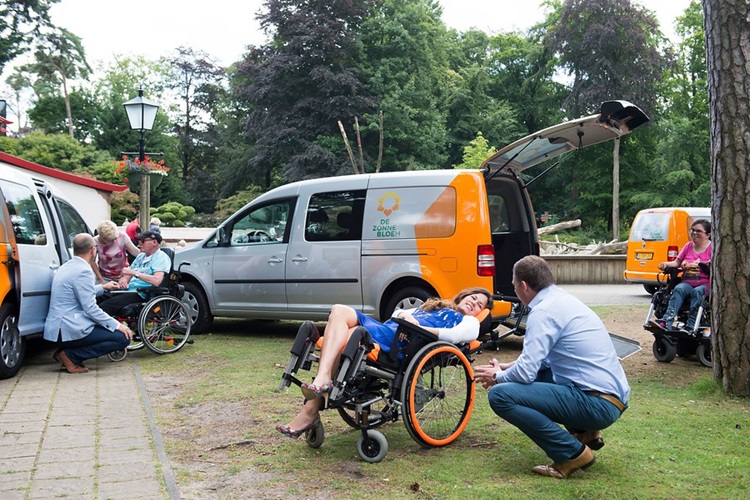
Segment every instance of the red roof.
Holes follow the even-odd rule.
[[[73,174],[41,165],[6,153],[0,152],[0,161],[34,172],[88,187],[104,191],[113,192],[120,192],[128,188],[124,185],[120,185],[101,181]]]
[[[4,117],[0,116],[0,123],[5,124],[9,124],[13,123],[12,121],[8,120]]]

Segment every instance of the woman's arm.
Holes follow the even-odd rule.
[[[137,246],[133,244],[131,239],[126,235],[127,234],[122,233],[120,233],[125,235],[124,242],[124,246],[127,252],[131,254],[133,256],[137,256],[140,252],[140,251]]]
[[[461,322],[457,325],[451,328],[426,328],[427,330],[437,334],[439,339],[453,343],[467,342],[475,339],[479,336],[480,324],[477,318],[472,316],[464,316]]]

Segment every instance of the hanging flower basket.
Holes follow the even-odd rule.
[[[150,183],[150,188],[154,189],[160,185],[165,175],[157,174],[145,174],[133,172],[124,180],[131,192],[138,193],[140,192],[141,181],[142,175],[149,175]]]
[[[125,156],[123,156],[121,161],[115,162],[115,173],[123,175],[123,180],[131,191],[136,193],[140,191],[141,179],[141,175],[149,175],[150,181],[150,187],[153,189],[160,185],[163,179],[168,173],[170,169],[164,165],[164,161],[156,162],[146,156],[143,162],[138,159],[132,160]]]

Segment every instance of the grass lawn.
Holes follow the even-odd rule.
[[[389,442],[389,452],[380,464],[368,464],[360,460],[354,447],[358,433],[347,426],[334,410],[322,413],[327,437],[321,449],[311,449],[303,442],[286,439],[274,430],[274,425],[290,421],[302,399],[296,386],[278,393],[279,382],[298,323],[218,320],[211,335],[194,336],[195,344],[174,355],[156,356],[145,351],[136,353],[181,491],[196,491],[200,498],[354,498],[368,496],[446,498],[470,497],[492,498],[749,498],[750,490],[750,403],[746,400],[725,397],[710,377],[711,372],[696,362],[655,363],[647,344],[642,352],[624,362],[632,389],[629,411],[604,434],[606,444],[590,469],[576,473],[568,480],[555,480],[531,474],[532,466],[550,462],[546,455],[518,430],[495,416],[488,406],[484,389],[478,388],[474,412],[464,433],[456,442],[444,448],[422,449],[411,439],[401,421],[380,428]],[[484,363],[490,356],[513,360],[520,350],[521,339],[510,340],[507,352],[482,354],[475,363]],[[633,315],[629,307],[612,307],[596,310],[602,315]]]

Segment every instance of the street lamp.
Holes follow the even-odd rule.
[[[139,130],[139,150],[138,155],[140,163],[143,163],[146,155],[144,137],[144,131],[152,129],[159,106],[143,97],[143,90],[139,88],[138,96],[124,103],[123,104],[132,130]],[[149,175],[141,175],[140,196],[140,226],[142,231],[148,230],[150,213],[150,179]]]

